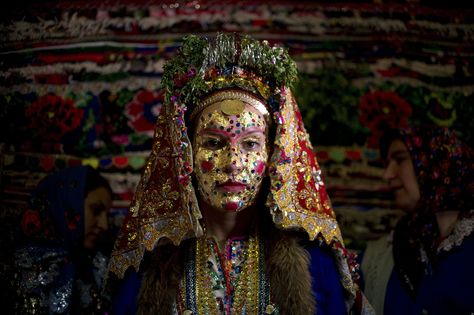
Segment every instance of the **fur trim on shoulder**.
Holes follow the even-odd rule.
[[[304,315],[316,313],[316,302],[312,292],[311,276],[309,269],[310,258],[308,253],[299,242],[299,237],[288,232],[276,230],[273,238],[267,241],[266,252],[266,271],[270,285],[270,289],[272,302],[279,306],[280,314]]]
[[[183,264],[183,243],[180,247],[172,246],[173,245],[158,247],[152,254],[151,260],[147,270],[144,276],[142,285],[139,294],[137,315],[155,314],[160,314],[167,315],[172,314],[174,302],[176,297],[179,282],[184,269]]]

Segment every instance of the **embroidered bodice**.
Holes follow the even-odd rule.
[[[229,314],[233,301],[235,289],[238,285],[237,281],[243,266],[247,259],[248,247],[248,239],[242,238],[234,238],[227,241],[223,249],[219,249],[218,245],[214,239],[208,239],[208,244],[210,249],[210,256],[208,259],[208,264],[206,270],[212,278],[212,286],[218,307],[221,314]]]
[[[251,236],[249,239],[245,237],[229,239],[221,249],[213,238],[204,238],[198,239],[186,260],[185,267],[185,276],[180,283],[176,303],[176,314],[212,314],[219,315],[242,314],[260,314],[264,312],[268,314],[278,314],[278,310],[270,303],[269,286],[265,275],[263,255],[263,245],[259,238]]]

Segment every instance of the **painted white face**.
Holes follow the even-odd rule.
[[[84,248],[89,249],[94,249],[105,231],[108,229],[108,223],[107,218],[112,202],[112,198],[110,192],[104,187],[100,187],[91,191],[86,195],[84,207],[85,207],[84,214],[84,222],[85,234],[83,244]]]
[[[420,199],[420,191],[411,156],[406,145],[403,141],[396,139],[390,144],[387,155],[387,165],[384,174],[384,178],[389,181],[389,185],[394,194],[395,201],[398,207],[399,207],[406,211],[411,211],[415,209],[417,203]]]
[[[268,160],[267,135],[267,127],[264,117],[253,107],[239,100],[225,100],[211,105],[204,109],[197,120],[194,141],[194,157],[195,171],[201,200],[216,210],[236,212],[242,210],[253,204],[256,200],[261,186]]]

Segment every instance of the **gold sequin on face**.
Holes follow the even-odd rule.
[[[201,199],[213,208],[225,211],[241,211],[254,203],[260,189],[265,172],[268,157],[267,134],[267,127],[264,117],[253,107],[245,103],[237,112],[235,105],[232,111],[227,110],[228,102],[224,101],[213,104],[204,109],[198,119],[195,133],[194,146],[194,160],[196,176]]]

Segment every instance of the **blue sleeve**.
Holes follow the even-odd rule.
[[[347,314],[345,305],[344,290],[341,283],[339,274],[334,260],[329,250],[326,251],[318,246],[306,248],[310,254],[311,260],[310,267],[310,271],[312,278],[312,289],[316,299],[317,315],[332,315]]]
[[[126,274],[117,291],[112,300],[112,314],[117,315],[129,315],[136,314],[137,308],[137,301],[138,295],[141,285],[141,279],[139,275],[133,270],[129,270]]]

